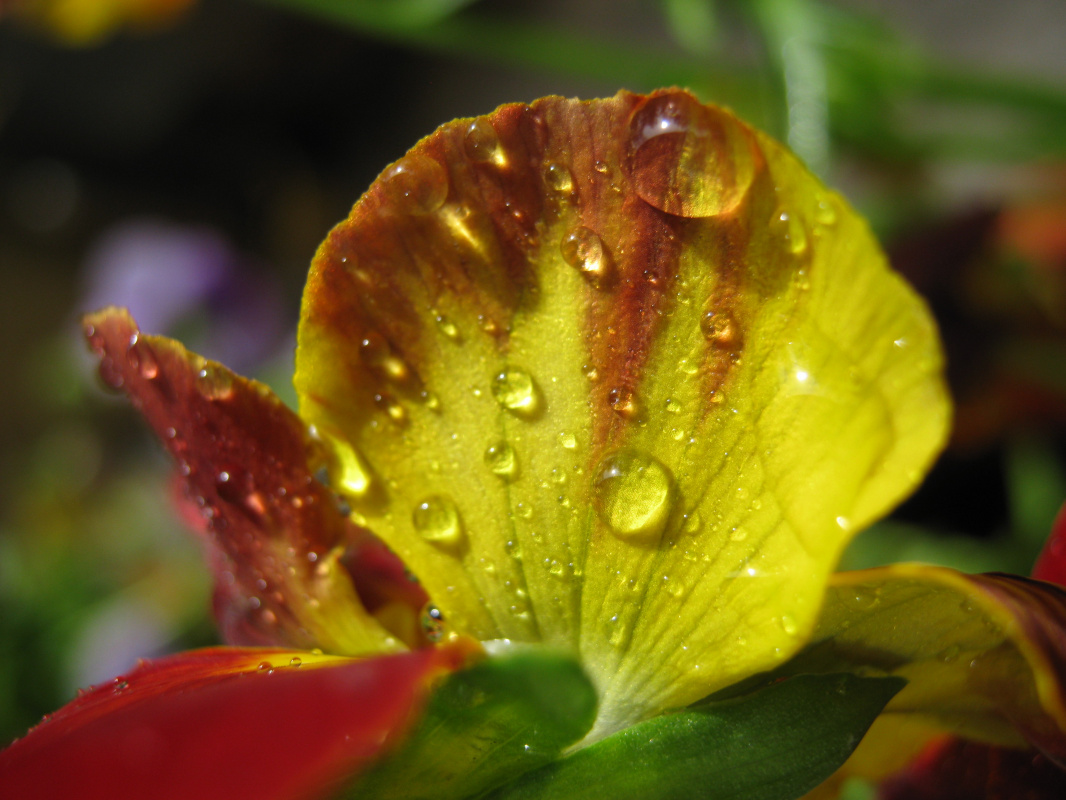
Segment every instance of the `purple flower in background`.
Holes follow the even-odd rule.
[[[117,223],[100,237],[87,255],[85,266],[86,293],[80,307],[92,308],[112,304],[128,307],[149,330],[171,333],[179,332],[207,356],[239,370],[251,370],[276,353],[294,324],[282,303],[279,288],[267,270],[239,251],[220,233],[203,225],[187,225],[160,219],[138,218]]]

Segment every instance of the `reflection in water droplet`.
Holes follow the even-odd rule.
[[[488,447],[484,454],[484,460],[486,465],[493,473],[509,482],[516,479],[518,471],[518,463],[514,448],[506,442],[502,441]]]
[[[652,456],[639,450],[622,450],[606,457],[599,465],[593,489],[593,503],[602,520],[612,532],[621,537],[651,539],[661,534],[670,516],[674,497],[674,480],[668,468]]]
[[[420,616],[423,633],[425,637],[429,642],[434,643],[441,641],[444,636],[445,630],[444,616],[437,606],[431,603],[427,603],[424,607]]]
[[[507,160],[500,146],[499,139],[491,122],[484,118],[477,118],[472,121],[467,130],[464,140],[464,147],[469,158],[476,161],[486,162],[491,161],[501,167],[506,165]]]
[[[517,369],[507,369],[495,376],[492,387],[493,394],[500,406],[520,416],[533,416],[539,409],[539,393],[531,375],[523,370]]]
[[[449,497],[442,495],[434,495],[424,500],[415,507],[412,516],[414,528],[426,541],[443,548],[455,550],[461,547],[465,542],[465,535],[456,505]]]
[[[757,160],[754,139],[743,124],[724,110],[704,106],[687,93],[672,91],[648,99],[634,114],[630,122],[631,150],[630,175],[637,194],[656,209],[681,217],[712,217],[733,212],[748,192],[755,175]]]
[[[561,240],[560,251],[565,261],[574,268],[593,286],[601,289],[611,284],[615,277],[615,269],[613,261],[602,240],[598,235],[587,227],[579,226],[571,231]]]
[[[559,194],[568,196],[573,194],[574,190],[574,184],[571,172],[564,165],[550,162],[544,166],[544,180],[548,187],[553,191]]]
[[[423,154],[413,153],[405,157],[384,172],[383,179],[386,190],[394,201],[402,206],[404,210],[417,215],[425,215],[435,212],[444,204],[449,190],[448,177],[442,165],[434,159]]]

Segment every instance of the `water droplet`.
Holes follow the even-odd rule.
[[[198,372],[197,386],[200,392],[206,399],[214,401],[222,401],[227,400],[233,396],[234,390],[233,382],[234,378],[233,374],[223,367],[212,363],[208,363]]]
[[[950,663],[956,660],[961,652],[961,647],[957,644],[953,644],[940,653],[939,657],[942,662],[946,663]]]
[[[674,414],[680,414],[683,409],[681,404],[676,400],[672,398],[668,398],[665,403],[666,412]]]
[[[773,232],[783,240],[789,252],[795,256],[802,255],[808,248],[808,238],[802,221],[793,213],[778,210],[773,216],[770,223]]]
[[[369,468],[361,456],[344,440],[329,434],[324,434],[325,441],[330,445],[339,467],[338,488],[342,491],[357,498],[365,496],[370,487],[371,477]]]
[[[613,411],[626,419],[639,420],[642,416],[642,406],[635,392],[627,388],[617,387],[609,391],[607,399]]]
[[[828,228],[836,224],[837,218],[837,214],[834,202],[830,196],[826,195],[821,197],[818,201],[815,212],[815,219],[817,223]]]
[[[726,351],[734,351],[741,345],[740,327],[734,318],[727,311],[709,311],[700,319],[700,328],[705,338],[716,347]]]
[[[600,376],[598,368],[593,365],[587,364],[582,366],[582,373],[589,381],[594,383],[598,381]]]
[[[603,522],[618,536],[648,539],[659,536],[667,523],[673,506],[674,480],[668,468],[652,456],[641,451],[626,449],[607,456],[599,465],[593,491],[593,502]]]
[[[573,194],[574,190],[574,184],[571,172],[565,165],[549,162],[544,166],[544,180],[547,186],[553,191],[559,194],[569,196]]]
[[[535,415],[539,409],[539,393],[531,375],[523,370],[517,369],[507,369],[495,376],[492,388],[493,394],[500,406],[517,415],[527,417]]]
[[[780,619],[781,626],[785,633],[790,636],[794,636],[797,632],[798,628],[797,624],[794,618],[787,614],[783,614]]]
[[[403,383],[411,379],[411,372],[406,363],[392,352],[391,348],[382,336],[375,331],[367,331],[360,343],[360,353],[362,362],[383,377],[396,382]]]
[[[486,162],[490,161],[501,167],[506,165],[507,161],[502,149],[496,132],[491,122],[484,118],[477,118],[472,121],[467,129],[464,140],[464,146],[468,157],[475,161]]]
[[[290,666],[294,667],[298,667],[302,665],[302,660],[300,656],[295,656],[290,659]]]
[[[268,661],[263,661],[258,664],[257,670],[260,672],[267,672],[272,670],[272,664]]]
[[[730,540],[737,542],[743,541],[747,536],[747,530],[740,526],[737,526],[732,529],[730,536]]]
[[[459,331],[457,326],[447,317],[443,315],[436,315],[435,319],[439,329],[445,337],[454,341],[459,340]]]
[[[447,197],[449,189],[448,177],[442,165],[431,157],[416,152],[406,156],[383,173],[386,190],[394,201],[399,204],[407,211],[416,215],[425,215],[435,212],[443,205]]]
[[[514,448],[506,442],[501,441],[488,447],[484,454],[484,462],[491,472],[509,482],[516,479],[518,471],[518,463]]]
[[[594,287],[601,289],[611,284],[616,276],[614,263],[601,238],[589,228],[579,226],[571,231],[561,240],[560,251],[565,261],[574,268]]]
[[[444,616],[437,606],[431,603],[427,603],[422,610],[420,619],[423,632],[427,640],[433,643],[441,641],[444,636],[445,630]]]
[[[145,380],[152,380],[159,376],[159,366],[152,350],[149,346],[137,339],[138,334],[134,334],[127,355],[130,366],[138,372]]]
[[[386,413],[390,420],[400,425],[406,424],[407,420],[407,413],[403,406],[390,394],[386,392],[375,393],[373,398],[376,405]]]
[[[702,516],[696,511],[694,511],[684,516],[684,520],[683,531],[686,533],[694,533],[699,531],[702,527]]]
[[[564,449],[573,450],[577,448],[577,440],[574,434],[565,432],[561,432],[559,435],[561,445]]]
[[[683,217],[710,217],[734,212],[747,193],[755,176],[758,159],[754,139],[746,127],[728,112],[701,104],[688,93],[671,91],[650,97],[633,115],[630,122],[631,149],[630,174],[636,193],[653,207],[670,214]]]
[[[465,536],[457,507],[449,497],[442,495],[434,495],[424,500],[415,507],[412,516],[413,524],[417,532],[427,541],[440,547],[454,550],[460,548],[465,543]]]

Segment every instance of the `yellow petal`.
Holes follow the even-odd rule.
[[[542,640],[577,650],[602,694],[597,736],[667,707],[682,705],[791,656],[813,626],[828,574],[851,535],[910,491],[944,439],[948,413],[936,336],[925,306],[888,268],[866,226],[838,195],[827,191],[784,148],[718,108],[703,106],[681,91],[586,102],[551,98],[444,125],[383,173],[316,254],[302,309],[296,376],[302,415],[336,446],[338,485],[347,486],[355,513],[403,557],[456,629],[483,639]]]
[[[886,707],[887,716],[912,715],[919,724],[991,744],[1023,747],[1027,740],[1058,759],[1066,758],[1066,702],[1063,689],[1066,664],[1066,592],[1054,585],[1007,575],[966,575],[944,568],[906,564],[834,575],[825,606],[808,649],[785,668],[792,672],[860,670],[904,676],[909,683]]]

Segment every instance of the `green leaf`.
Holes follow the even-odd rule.
[[[881,709],[905,685],[902,680],[860,678],[849,674],[798,676],[740,698],[653,719],[624,730],[491,795],[491,800],[598,800],[605,797],[650,800],[699,797],[708,800],[743,797],[747,800],[789,800],[800,796],[830,776],[848,757]]]
[[[581,738],[590,729],[596,713],[596,692],[576,660],[568,656],[544,651],[524,651],[512,656],[494,658],[450,677],[435,695],[421,724],[404,747],[352,788],[349,798],[391,798],[444,800],[469,797],[488,791],[519,775],[555,760],[564,748]]]

